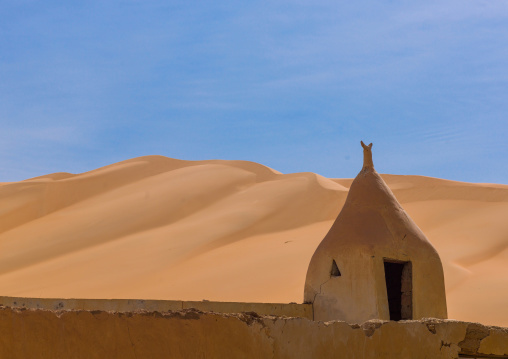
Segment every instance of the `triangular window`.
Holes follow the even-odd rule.
[[[332,265],[331,272],[331,276],[333,277],[337,277],[341,276],[341,273],[335,261],[336,260],[333,260]]]

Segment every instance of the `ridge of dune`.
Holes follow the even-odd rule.
[[[57,173],[52,173],[45,175],[39,176],[25,180],[23,181],[28,181],[32,182],[36,181],[53,180],[60,180],[70,178],[76,176],[76,175],[71,173],[65,172],[55,172]]]
[[[306,269],[313,252],[327,232],[343,205],[352,179],[331,179],[309,172],[284,174],[255,162],[221,160],[187,161],[158,156],[144,156],[123,161],[80,174],[54,173],[17,182],[0,184],[0,295],[47,297],[124,298],[277,302],[302,302]],[[444,265],[450,318],[508,326],[508,280],[504,274],[508,272],[508,224],[505,219],[508,208],[508,185],[475,184],[418,176],[385,175],[381,175],[401,204],[438,250]]]
[[[259,177],[265,179],[278,173],[265,166],[251,162],[243,161],[223,161],[219,160],[203,161],[187,161],[158,156],[143,156],[109,165],[77,175],[65,173],[57,173],[41,176],[15,183],[0,189],[0,198],[8,198],[9,200],[3,204],[0,210],[0,216],[8,214],[10,215],[0,221],[0,233],[7,230],[63,208],[113,189],[127,185],[155,175],[185,167],[196,166],[204,164],[229,164],[234,167],[243,168],[254,173]]]

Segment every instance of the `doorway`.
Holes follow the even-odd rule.
[[[409,320],[413,319],[412,296],[412,267],[411,262],[404,262],[386,259],[384,259],[384,265],[385,277],[390,320],[396,321],[403,320]]]

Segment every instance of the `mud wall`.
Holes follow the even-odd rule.
[[[226,313],[256,312],[261,315],[268,315],[292,317],[313,318],[313,310],[311,304],[283,303],[253,303],[231,302],[193,301],[163,300],[112,299],[67,299],[45,298],[32,298],[0,296],[0,305],[13,308],[22,308],[56,310],[96,310],[122,312],[132,312],[138,310],[155,311],[159,312],[172,311],[176,311],[192,308],[207,312]]]
[[[350,325],[344,322],[317,322],[302,318],[286,318],[254,315],[246,313],[234,314],[205,313],[194,309],[172,312],[139,312],[119,313],[99,311],[55,311],[0,307],[0,358],[120,358],[124,359],[149,358],[235,358],[373,358],[458,358],[460,354],[478,357],[508,358],[508,329],[482,326],[478,324],[446,320],[430,320],[399,322],[368,321],[362,325]]]

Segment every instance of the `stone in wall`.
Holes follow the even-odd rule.
[[[260,316],[254,313],[225,314],[202,312],[195,309],[160,313],[143,311],[122,313],[116,312],[73,310],[42,310],[0,307],[0,358],[133,358],[286,358],[360,358],[364,359],[385,358],[458,358],[460,354],[480,357],[508,357],[508,329],[450,320],[427,319],[419,321],[409,321],[391,322],[375,320],[358,325],[351,325],[341,321],[317,322],[303,318]]]

